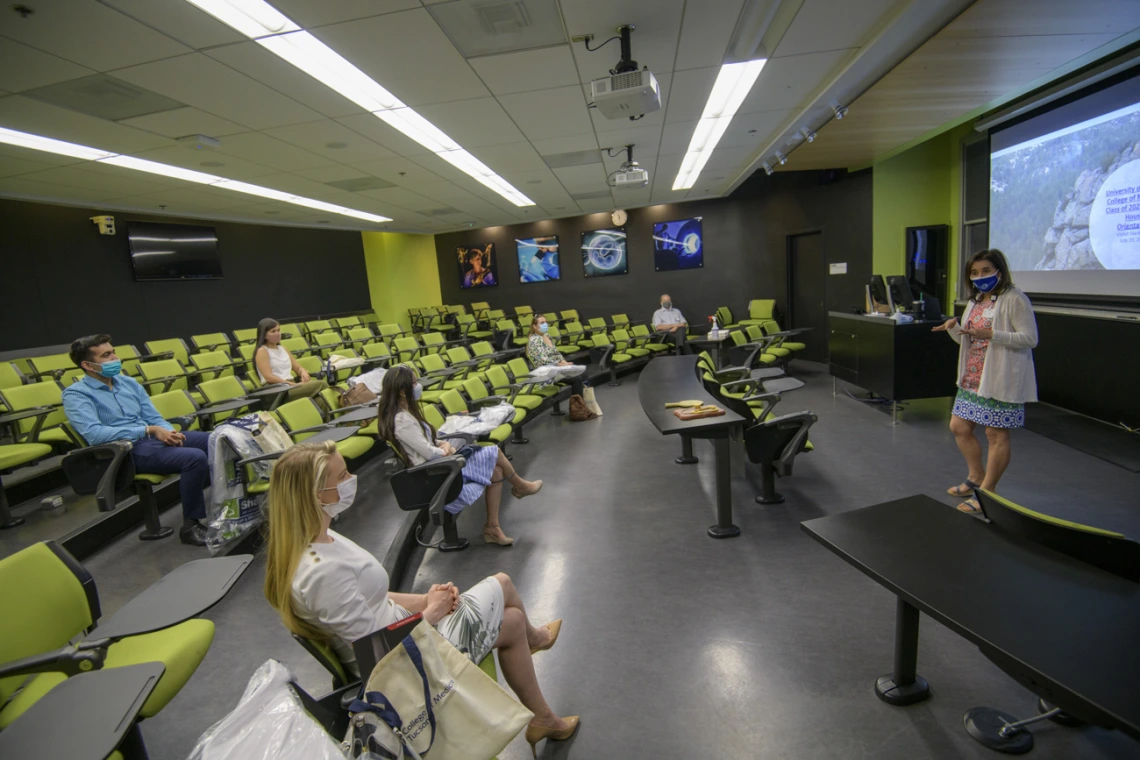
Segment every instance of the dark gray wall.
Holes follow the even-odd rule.
[[[361,234],[357,232],[252,225],[179,219],[113,211],[117,235],[101,236],[89,218],[103,211],[0,199],[0,351],[64,343],[93,332],[109,332],[117,342],[140,345],[147,340],[253,327],[262,317],[286,318],[366,310],[371,307]],[[213,226],[217,232],[224,279],[205,281],[135,282],[126,237],[127,221],[137,220]]]
[[[754,175],[729,198],[631,209],[627,225],[629,265],[628,275],[585,279],[579,250],[581,232],[613,226],[608,213],[436,235],[436,244],[443,301],[451,305],[483,301],[511,312],[516,305],[528,305],[541,312],[577,308],[583,317],[628,313],[632,319],[647,319],[657,307],[659,294],[668,292],[692,325],[700,324],[721,305],[729,306],[737,318],[743,317],[752,298],[776,298],[782,309],[787,300],[787,235],[808,230],[822,229],[827,262],[847,262],[847,274],[827,277],[826,308],[844,310],[862,303],[862,289],[872,271],[872,172],[832,175],[835,181],[826,184],[820,171]],[[703,216],[704,269],[655,273],[651,228],[653,222]],[[557,282],[521,284],[515,242],[516,238],[558,234],[563,278]],[[455,247],[495,242],[500,285],[471,291],[459,288]]]

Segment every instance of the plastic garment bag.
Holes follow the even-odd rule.
[[[288,684],[294,678],[286,666],[274,660],[267,660],[252,676],[237,706],[226,716],[204,732],[188,756],[189,760],[346,760],[338,744],[304,708]]]

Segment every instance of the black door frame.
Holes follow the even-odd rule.
[[[788,322],[782,329],[790,329],[795,326],[790,323],[794,312],[793,293],[793,273],[794,269],[793,262],[792,239],[794,237],[812,234],[820,234],[823,246],[825,268],[828,263],[825,230],[824,226],[814,228],[806,228],[785,233],[786,298]],[[826,290],[827,284],[827,271],[825,271],[823,281],[825,288],[824,308],[826,314],[827,306]]]

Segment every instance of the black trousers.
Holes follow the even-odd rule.
[[[679,355],[687,353],[686,342],[686,328],[678,328],[675,332],[662,331],[657,333],[661,343],[673,345],[677,354]]]

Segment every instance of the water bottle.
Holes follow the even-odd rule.
[[[719,330],[716,316],[714,315],[712,318],[712,326],[711,331],[713,335],[717,334],[718,330]]]

